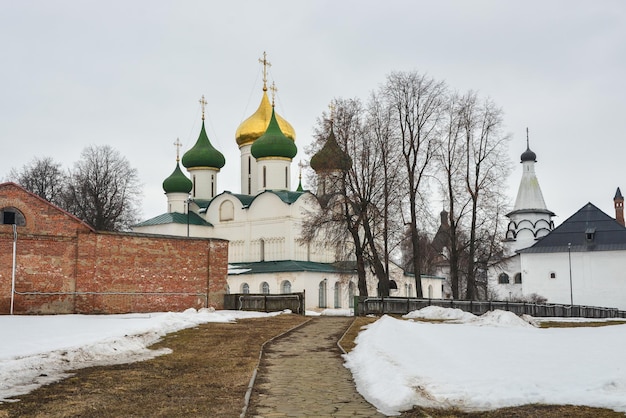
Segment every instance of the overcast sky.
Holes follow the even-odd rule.
[[[520,154],[525,150],[525,128],[529,127],[531,149],[537,153],[537,172],[547,206],[557,214],[557,225],[590,201],[614,217],[612,198],[618,185],[626,192],[624,157],[626,149],[626,7],[625,1],[416,1],[108,1],[0,1],[0,139],[0,178],[36,157],[51,157],[69,169],[87,145],[110,145],[121,152],[139,172],[144,187],[143,220],[166,211],[166,200],[160,183],[175,169],[176,137],[184,143],[182,153],[194,144],[200,129],[200,95],[206,95],[207,129],[211,142],[227,157],[217,189],[239,192],[239,153],[233,136],[239,124],[257,109],[261,95],[262,66],[258,61],[265,50],[272,65],[268,77],[278,85],[277,111],[295,127],[299,152],[293,161],[308,160],[303,149],[310,141],[314,123],[334,97],[366,99],[391,71],[418,71],[447,82],[450,88],[463,93],[472,88],[504,109],[506,130],[513,136],[509,152],[513,169],[509,182],[512,206],[521,176]]]

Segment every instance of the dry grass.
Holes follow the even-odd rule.
[[[46,386],[20,397],[20,402],[0,404],[0,417],[95,417],[238,417],[243,407],[243,399],[262,344],[269,339],[306,321],[305,317],[293,315],[281,315],[273,318],[240,320],[233,324],[207,324],[167,336],[152,348],[169,347],[174,353],[140,363],[83,369],[75,372],[74,376],[57,383]],[[610,410],[575,406],[526,405],[524,406],[469,414],[455,409],[438,409],[416,408],[401,415],[406,418],[425,417],[441,418],[446,417],[474,418],[535,417],[539,418],[574,417],[598,417],[603,418],[624,417],[624,415]],[[354,339],[363,326],[373,322],[378,318],[358,317],[340,342],[347,352],[354,348]]]
[[[615,325],[621,325],[626,324],[626,321],[616,321],[590,322],[586,322],[550,321],[540,322],[540,328],[567,328],[590,327],[599,327]]]

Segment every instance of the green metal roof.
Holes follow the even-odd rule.
[[[170,224],[184,224],[206,226],[213,226],[211,223],[207,222],[202,218],[194,212],[190,212],[189,215],[181,213],[175,212],[170,213],[165,213],[135,225],[133,226],[138,227],[159,225]]]
[[[267,129],[265,133],[253,143],[250,150],[253,156],[257,159],[267,157],[279,157],[291,159],[297,154],[297,148],[293,140],[284,135],[276,119],[274,110],[272,110],[272,115]]]
[[[180,168],[180,165],[177,160],[175,171],[174,169],[173,173],[169,177],[164,180],[162,186],[165,193],[189,193],[192,189],[193,185],[190,179],[186,177]]]
[[[233,274],[257,274],[287,272],[301,272],[305,271],[310,272],[355,274],[355,269],[339,264],[321,263],[304,261],[288,260],[280,261],[253,262],[249,263],[235,263],[229,266],[229,270],[238,272]]]
[[[310,158],[310,167],[314,169],[316,172],[325,171],[332,171],[336,170],[347,171],[352,167],[352,161],[348,154],[341,149],[335,138],[334,131],[331,129],[329,136],[323,147]]]
[[[187,168],[204,167],[208,167],[220,169],[225,165],[225,159],[222,153],[213,147],[205,131],[204,120],[203,120],[200,134],[197,141],[194,146],[183,155],[182,164]]]

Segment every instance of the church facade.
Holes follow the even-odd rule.
[[[237,194],[229,191],[218,192],[219,171],[226,163],[223,154],[212,146],[204,127],[204,110],[201,130],[196,144],[184,153],[181,160],[177,155],[175,170],[162,184],[167,198],[167,212],[134,226],[133,231],[141,233],[225,239],[229,241],[229,268],[228,283],[230,293],[248,293],[271,294],[302,292],[306,294],[306,309],[351,308],[358,291],[356,271],[344,260],[337,259],[334,250],[321,241],[306,242],[301,239],[301,227],[306,217],[320,209],[320,196],[302,188],[301,182],[294,190],[291,184],[291,165],[297,151],[294,128],[276,112],[268,97],[265,71],[259,108],[235,130],[235,143],[240,151],[241,192]],[[390,273],[395,288],[391,296],[416,296],[414,279],[395,266]],[[337,167],[333,167],[326,151],[321,151],[311,159],[311,167],[317,166],[318,183],[323,185]],[[433,298],[441,298],[441,277],[422,277],[422,287]],[[368,283],[369,294],[376,295],[376,280],[370,275]],[[180,162],[189,174],[182,173]]]

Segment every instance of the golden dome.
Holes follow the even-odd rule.
[[[256,112],[240,124],[236,132],[236,142],[240,147],[244,145],[252,143],[266,132],[272,115],[272,106],[264,89],[261,102]],[[291,124],[276,114],[276,119],[281,130],[285,136],[295,141],[295,131]]]

